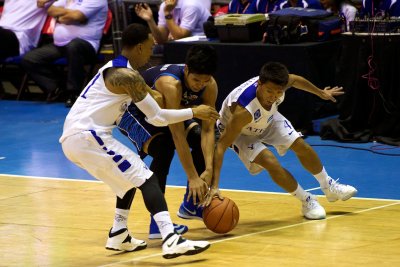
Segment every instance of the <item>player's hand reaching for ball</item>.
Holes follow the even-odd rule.
[[[198,177],[194,179],[189,179],[189,193],[187,197],[187,201],[190,201],[190,198],[193,197],[193,202],[194,204],[198,204],[197,202],[197,198],[200,202],[201,203],[203,201],[208,189],[208,186],[206,182]]]
[[[223,196],[222,198],[219,188],[211,188],[206,196],[204,200],[200,205],[200,206],[205,207],[209,206],[211,202],[214,197],[218,197],[219,199],[223,200]]]
[[[215,108],[211,107],[207,105],[200,105],[196,107],[193,107],[192,109],[193,113],[193,117],[203,120],[217,120],[219,117],[219,115]]]

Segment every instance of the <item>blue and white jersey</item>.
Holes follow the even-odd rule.
[[[255,13],[269,13],[273,11],[274,11],[275,3],[276,5],[277,0],[257,0],[256,3],[256,8],[257,12]]]
[[[262,134],[273,120],[274,118],[274,113],[277,112],[278,105],[283,102],[284,98],[284,94],[274,103],[269,111],[263,108],[263,107],[256,97],[256,93],[258,84],[259,77],[258,76],[249,80],[233,90],[226,98],[223,103],[220,112],[220,118],[217,124],[220,131],[224,130],[225,126],[230,119],[232,115],[230,107],[235,103],[245,108],[252,116],[252,121],[242,128],[241,134],[246,135],[257,136]]]
[[[199,92],[195,92],[188,88],[185,83],[184,78],[184,70],[185,64],[166,64],[164,65],[159,65],[151,68],[143,72],[142,75],[148,86],[155,89],[155,84],[158,79],[163,76],[170,76],[174,78],[180,82],[182,87],[182,95],[181,104],[182,106],[199,105],[201,104],[201,97],[205,89],[200,90]]]
[[[84,89],[74,104],[67,116],[64,125],[63,133],[59,141],[62,142],[69,136],[88,130],[94,130],[98,132],[111,132],[115,126],[115,122],[123,115],[131,101],[131,97],[127,94],[115,94],[108,90],[106,87],[103,74],[105,70],[112,67],[121,68],[128,68],[133,69],[129,63],[128,59],[122,56],[119,56],[102,67],[95,76]]]

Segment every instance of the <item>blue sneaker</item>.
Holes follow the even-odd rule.
[[[162,239],[162,237],[156,222],[155,221],[151,216],[151,220],[149,232],[149,239]],[[188,227],[186,225],[182,225],[173,223],[175,233],[182,235],[188,231]]]
[[[185,203],[182,203],[177,213],[177,216],[183,219],[192,219],[203,220],[202,214],[203,212],[203,208],[199,207],[195,207],[192,209],[189,208],[185,206]]]

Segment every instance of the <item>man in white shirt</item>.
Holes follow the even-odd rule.
[[[2,14],[0,18],[0,61],[2,61],[9,57],[12,57],[22,55],[36,47],[39,41],[41,31],[47,16],[47,6],[41,8],[36,5],[36,0],[5,0]]]
[[[210,12],[201,1],[193,0],[167,0],[161,4],[158,15],[158,24],[156,24],[150,7],[146,4],[138,4],[135,8],[136,14],[141,18],[147,22],[155,39],[158,44],[162,44],[170,40],[174,40],[197,35],[203,35],[203,23],[211,16]]]
[[[56,22],[53,35],[54,43],[48,44],[32,51],[26,54],[22,61],[22,65],[34,81],[44,90],[48,93],[56,92],[56,89],[62,87],[60,76],[53,64],[55,60],[62,58],[67,58],[67,74],[66,89],[68,93],[66,104],[67,107],[71,107],[84,86],[85,72],[84,65],[95,61],[107,16],[108,8],[107,0],[58,0],[51,5],[48,10],[48,14],[56,19]],[[42,2],[48,2],[52,0],[39,0]]]

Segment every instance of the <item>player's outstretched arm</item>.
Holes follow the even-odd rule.
[[[325,87],[324,89],[320,89],[312,83],[303,77],[297,75],[291,74],[290,73],[289,78],[288,88],[293,86],[294,87],[298,89],[306,91],[316,95],[322,99],[327,100],[332,100],[330,101],[336,102],[335,96],[339,96],[344,94],[343,89],[344,88],[336,86],[332,88],[330,87]]]
[[[228,122],[221,134],[220,138],[217,142],[214,154],[213,177],[209,192],[205,200],[202,205],[207,207],[211,202],[212,198],[216,196],[221,197],[219,190],[220,173],[221,171],[223,161],[223,157],[226,151],[240,134],[243,127],[250,122],[251,122],[252,118],[251,114],[244,108],[240,106],[236,106],[231,118]]]
[[[213,108],[202,106],[193,109],[182,109],[178,110],[174,109],[169,110],[160,108],[156,101],[152,98],[148,92],[149,88],[139,73],[135,70],[124,68],[111,68],[106,73],[105,82],[107,89],[116,94],[128,94],[132,99],[136,106],[146,115],[148,122],[156,126],[164,126],[190,119],[193,117],[202,118],[200,119],[219,117],[218,113]]]

